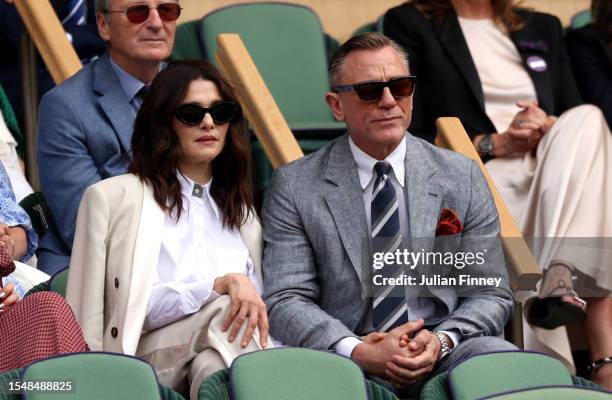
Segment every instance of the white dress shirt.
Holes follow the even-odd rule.
[[[399,207],[400,230],[402,237],[409,237],[408,214],[404,188],[405,184],[405,169],[406,141],[405,136],[395,150],[384,159],[392,166],[391,182],[397,195]],[[372,192],[376,176],[374,169],[375,164],[379,161],[362,151],[349,136],[349,146],[356,163],[363,196],[368,231],[371,231],[371,208]],[[425,319],[435,315],[435,305],[431,298],[420,297],[406,299],[409,320]],[[350,358],[353,349],[363,341],[355,337],[345,337],[337,342],[334,347],[336,353]],[[456,332],[440,331],[450,336],[455,348],[459,341],[459,336]],[[371,314],[366,320],[371,321]]]
[[[177,172],[183,198],[183,211],[178,222],[175,215],[166,214],[162,236],[162,240],[154,284],[149,302],[147,314],[144,325],[144,330],[151,330],[171,323],[197,311],[219,296],[213,290],[215,279],[230,273],[243,273],[251,279],[261,295],[261,286],[255,274],[254,265],[250,259],[248,250],[243,242],[238,230],[223,227],[221,212],[210,194],[211,179],[205,186],[195,185],[193,181]]]

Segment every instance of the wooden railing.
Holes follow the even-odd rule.
[[[480,158],[459,119],[448,117],[438,119],[436,123],[438,130],[436,144],[467,156],[477,162],[491,190],[499,214],[502,243],[506,257],[511,284],[515,290],[536,290],[536,285],[543,276],[533,256],[512,216]]]
[[[234,85],[246,116],[265,153],[275,169],[304,155],[265,83],[238,34],[220,34],[218,38],[218,49],[216,57],[219,66],[222,72]]]
[[[80,70],[82,66],[77,54],[67,37],[65,32],[56,14],[48,0],[16,0],[15,4],[27,29],[44,61],[55,83],[59,84]]]
[[[16,0],[15,5],[28,32],[55,83],[59,84],[80,70],[82,65],[59,20],[49,0]],[[36,190],[40,190],[36,159],[36,131],[38,103],[38,73],[36,65],[36,54],[31,48],[30,41],[26,38],[21,44],[24,109],[24,134],[27,179]]]

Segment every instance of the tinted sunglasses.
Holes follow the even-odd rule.
[[[178,120],[187,125],[200,125],[206,114],[209,113],[216,124],[224,124],[232,121],[238,118],[241,114],[241,110],[239,105],[232,101],[222,101],[209,108],[205,108],[195,104],[183,104],[178,106],[174,113],[174,114]]]
[[[411,75],[404,76],[393,78],[388,81],[371,81],[348,85],[340,85],[332,87],[332,91],[337,93],[355,91],[360,99],[363,101],[377,101],[382,97],[385,87],[388,87],[393,97],[397,99],[407,97],[413,94],[415,86],[416,77]]]
[[[168,2],[170,3],[162,3],[154,7],[150,7],[145,4],[138,4],[127,7],[125,11],[119,11],[107,10],[107,12],[114,13],[125,13],[128,20],[132,23],[137,24],[145,22],[149,18],[150,10],[154,8],[157,9],[160,19],[164,21],[175,21],[179,18],[181,11],[181,7],[176,3]]]

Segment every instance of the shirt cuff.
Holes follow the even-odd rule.
[[[451,331],[438,331],[438,332],[446,334],[451,340],[453,343],[453,347],[451,350],[451,352],[456,348],[459,343],[460,339],[459,335],[457,332]]]
[[[355,337],[345,337],[340,340],[334,345],[334,349],[337,354],[350,358],[354,348],[363,341]]]

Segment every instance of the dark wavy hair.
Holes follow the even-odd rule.
[[[181,60],[170,64],[156,76],[136,118],[131,143],[133,159],[127,171],[138,176],[143,181],[152,186],[155,200],[160,207],[171,215],[175,213],[177,221],[180,217],[183,204],[179,180],[176,175],[182,153],[179,139],[172,126],[174,112],[186,96],[190,83],[195,80],[202,79],[210,81],[216,85],[223,100],[237,101],[232,87],[220,74],[216,68],[207,62],[198,60]],[[253,207],[250,145],[246,136],[242,116],[230,123],[223,150],[212,162],[212,176],[211,195],[222,211],[224,226],[238,229],[246,220]]]
[[[491,0],[492,2],[494,17],[495,22],[500,23],[510,32],[519,30],[524,26],[524,22],[514,9],[515,5],[513,0]],[[440,21],[449,10],[453,10],[453,6],[450,0],[410,0],[409,3],[414,4],[416,8],[425,14],[430,15]]]
[[[603,36],[604,40],[609,47],[612,48],[612,1],[608,0],[593,0],[591,6],[593,17],[593,23],[595,30],[599,32]]]

